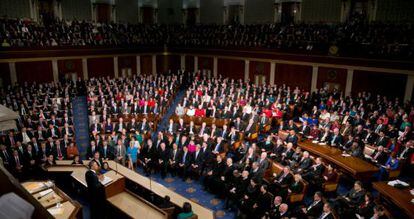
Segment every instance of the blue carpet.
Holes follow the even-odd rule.
[[[152,138],[155,139],[159,131],[163,131],[166,130],[167,127],[169,122],[169,118],[175,113],[175,110],[177,106],[181,101],[183,99],[186,92],[186,89],[180,89],[169,107],[165,114],[161,119],[161,121],[158,125],[157,128],[157,132],[154,132]]]
[[[169,176],[164,179],[161,178],[160,174],[151,174],[151,179],[163,185],[171,190],[176,192],[181,195],[209,209],[213,210],[216,218],[230,219],[235,218],[235,212],[225,210],[224,205],[224,199],[219,199],[214,195],[208,192],[203,190],[202,186],[201,181],[191,181],[193,180],[184,181],[178,177],[171,177]],[[144,175],[144,171],[140,168],[136,168],[137,172]]]

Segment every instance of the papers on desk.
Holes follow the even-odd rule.
[[[40,192],[39,195],[40,195],[38,199],[39,199],[44,196],[54,191],[51,189],[47,189],[47,190]]]
[[[352,155],[344,153],[341,155],[344,157],[350,157]]]
[[[409,184],[403,181],[399,180],[392,180],[394,181],[389,181],[388,184],[389,185],[394,187],[395,185],[400,184],[404,186],[409,186]]]
[[[28,184],[24,186],[29,193],[31,193],[31,194],[41,190],[44,188],[45,188],[45,184],[42,182],[31,182],[33,183],[28,183]]]
[[[323,142],[321,142],[317,144],[321,145],[325,145],[327,144]]]
[[[414,196],[414,189],[411,189],[410,192],[410,194]]]
[[[64,210],[62,207],[54,207],[47,209],[47,210],[50,214],[54,216],[63,214]]]
[[[108,184],[113,181],[113,179],[109,177],[104,175],[104,177],[102,181],[101,180],[101,184],[105,185],[104,186]]]
[[[313,140],[312,143],[317,144],[319,142],[317,140]]]

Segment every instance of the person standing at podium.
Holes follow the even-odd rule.
[[[98,219],[105,218],[105,212],[104,214],[105,204],[105,194],[104,187],[101,183],[100,181],[102,181],[104,176],[100,174],[99,173],[99,166],[95,160],[92,160],[89,164],[89,169],[85,174],[85,176],[89,198],[91,214],[91,218],[94,219]]]

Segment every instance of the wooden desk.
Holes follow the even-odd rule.
[[[49,189],[47,186],[39,186],[45,183],[44,181],[30,181],[28,182],[20,183],[44,208],[48,210],[51,215],[55,218],[61,219],[76,218],[81,218],[81,205],[77,202],[73,200],[57,187],[53,185],[50,189],[53,191],[43,196],[42,197],[40,193]],[[61,203],[60,209],[63,210],[58,214],[53,214],[53,211],[57,209],[56,204]],[[35,187],[40,189],[31,190]]]
[[[373,188],[376,189],[385,200],[390,201],[405,212],[406,215],[410,218],[414,218],[414,204],[410,203],[412,198],[413,200],[414,196],[410,194],[409,189],[398,189],[388,185],[387,182],[374,182],[373,184]]]
[[[167,213],[150,203],[126,190],[125,187],[125,179],[124,175],[119,172],[118,173],[113,170],[111,170],[104,174],[104,175],[111,178],[113,181],[105,185],[105,190],[107,201],[115,207],[119,209],[127,215],[133,218],[160,218],[167,219]],[[87,184],[85,178],[85,174],[88,170],[85,166],[79,165],[81,166],[67,165],[66,161],[61,161],[55,166],[49,167],[47,171],[54,172],[69,172],[73,178],[83,186],[87,188]],[[124,167],[119,164],[117,168]],[[143,217],[143,215],[148,215],[148,217]]]
[[[73,218],[77,218],[78,217],[71,216],[76,209],[77,208],[72,202],[68,201],[64,202],[63,202],[61,207],[63,210],[62,214],[57,214],[55,215],[51,213],[56,207],[54,206],[47,209],[54,217],[54,218],[59,219]],[[79,211],[78,209],[77,211]]]
[[[107,199],[109,203],[121,210],[126,214],[132,218],[140,218],[161,219],[167,219],[167,214],[157,207],[141,198],[134,195],[127,191],[122,192],[117,194]]]
[[[185,201],[191,203],[193,212],[197,214],[198,218],[207,219],[214,219],[214,215],[213,211],[200,205],[200,204],[194,202],[188,199],[160,184],[152,180],[151,182],[148,177],[142,176],[142,175],[123,166],[118,164],[117,169],[120,174],[124,176],[128,179],[157,194],[158,196],[163,197],[167,195],[171,197],[171,202],[178,206],[182,206]],[[111,169],[115,169],[116,165],[115,161],[107,161]]]
[[[316,156],[320,157],[337,166],[357,179],[366,181],[375,173],[379,172],[379,168],[372,164],[362,159],[350,156],[351,157],[346,157],[342,156],[342,152],[340,149],[336,148],[326,145],[320,145],[313,143],[309,140],[306,140],[302,142],[298,142],[298,146],[312,154]]]

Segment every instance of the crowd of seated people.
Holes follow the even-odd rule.
[[[0,40],[2,47],[32,47],[55,46],[160,46],[166,45],[183,47],[210,48],[253,48],[276,49],[283,51],[306,51],[321,54],[327,54],[330,47],[334,45],[341,49],[339,54],[355,56],[386,57],[408,58],[413,56],[413,31],[410,24],[392,24],[357,22],[353,20],[339,24],[292,24],[228,25],[196,25],[192,26],[176,25],[154,25],[107,23],[95,23],[84,21],[65,21],[55,20],[46,24],[20,19],[1,19]]]
[[[72,99],[76,94],[81,86],[85,86],[87,90],[87,97],[91,138],[91,145],[87,151],[87,160],[100,155],[95,153],[99,151],[103,159],[113,158],[111,148],[119,142],[125,143],[125,139],[136,135],[137,143],[130,145],[139,146],[145,137],[151,136],[151,131],[155,129],[155,124],[161,117],[177,89],[183,76],[178,74],[172,74],[168,76],[161,75],[153,76],[134,76],[130,78],[120,78],[116,79],[104,78],[95,78],[85,81],[39,84],[30,84],[26,83],[3,89],[1,103],[19,113],[19,118],[17,124],[18,130],[11,130],[1,135],[0,142],[1,158],[5,166],[12,172],[19,176],[26,176],[31,177],[36,175],[42,166],[52,165],[55,160],[74,160],[74,164],[81,164],[80,154],[75,141],[75,136],[72,111]],[[129,123],[123,122],[124,118]]]
[[[384,97],[363,93],[350,97],[344,97],[337,91],[320,90],[314,93],[303,92],[299,88],[291,89],[287,86],[257,86],[239,81],[220,78],[212,79],[197,77],[176,109],[178,120],[170,119],[168,124],[152,138],[142,134],[150,130],[145,119],[141,121],[130,120],[126,121],[117,115],[133,114],[136,105],[139,113],[145,112],[139,107],[142,97],[148,103],[152,96],[158,101],[168,98],[173,92],[175,83],[181,82],[178,75],[171,80],[161,77],[150,82],[146,79],[126,80],[103,79],[87,81],[91,129],[91,142],[86,159],[95,159],[103,168],[105,160],[112,159],[132,169],[138,166],[148,175],[159,173],[164,178],[170,175],[200,181],[205,190],[224,198],[227,208],[236,210],[239,217],[254,218],[264,216],[275,218],[304,215],[332,219],[334,213],[342,215],[368,215],[383,214],[381,206],[370,203],[370,196],[359,182],[344,196],[326,200],[323,184],[338,180],[337,168],[318,157],[312,157],[309,152],[301,150],[299,139],[309,138],[320,143],[335,147],[362,159],[367,159],[381,167],[376,179],[385,180],[390,170],[400,168],[409,176],[413,173],[414,151],[411,127],[414,117],[414,108],[396,99],[392,101]],[[3,96],[5,105],[21,112],[21,128],[17,135],[12,131],[2,138],[1,157],[16,174],[32,165],[31,159],[23,159],[33,148],[37,151],[50,151],[34,161],[54,165],[54,159],[71,159],[62,154],[71,152],[75,164],[80,162],[70,139],[71,118],[69,93],[72,85],[53,84],[22,86],[9,91]],[[303,197],[310,190],[314,198],[314,203],[303,203]],[[110,118],[117,118],[108,131],[105,123]],[[375,150],[372,154],[364,156],[365,146]],[[168,86],[164,86],[160,95],[159,86],[172,81]],[[215,118],[211,124],[206,122],[207,118]],[[38,97],[43,97],[45,101],[33,101]],[[50,97],[64,97],[59,101]],[[278,132],[287,132],[284,138]],[[25,132],[34,135],[27,138]],[[126,103],[127,109],[121,110]],[[296,202],[304,205],[299,207]]]

